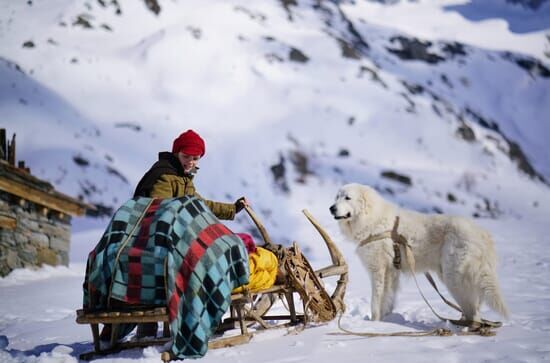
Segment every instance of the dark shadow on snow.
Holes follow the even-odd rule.
[[[521,34],[545,30],[550,29],[550,2],[543,3],[538,9],[532,9],[518,4],[506,3],[502,0],[497,1],[479,0],[472,0],[466,4],[446,6],[442,9],[446,11],[457,12],[469,21],[481,21],[493,19],[500,19],[506,21],[511,32]]]
[[[90,342],[77,342],[75,343],[69,344],[51,343],[37,346],[28,350],[5,349],[6,352],[16,359],[24,357],[36,356],[37,357],[44,353],[51,353],[55,348],[60,346],[72,348],[72,350],[69,354],[77,359],[79,359],[80,354],[90,352],[94,350],[94,345]],[[128,349],[106,356],[106,358],[119,358],[138,359],[143,358],[143,348],[137,348],[133,349]],[[95,358],[100,360],[101,357]]]

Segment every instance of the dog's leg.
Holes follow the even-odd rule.
[[[396,269],[391,267],[386,269],[385,276],[384,292],[383,297],[381,314],[382,318],[386,315],[392,313],[394,306],[394,304],[399,285],[399,271]]]
[[[462,319],[471,320],[479,320],[479,309],[481,301],[479,286],[474,281],[475,279],[471,269],[465,267],[463,262],[464,256],[457,253],[449,253],[442,265],[442,279],[450,293],[464,313]]]
[[[474,321],[480,321],[480,315],[479,311],[481,300],[479,294],[474,286],[466,286],[469,284],[464,284],[457,286],[456,284],[454,285],[447,284],[448,289],[452,296],[456,301],[462,310],[463,314],[462,319]]]
[[[385,289],[385,281],[384,276],[385,268],[381,267],[375,270],[370,270],[371,284],[371,320],[377,321],[381,319],[383,315],[383,310],[382,305],[385,299],[384,293]]]

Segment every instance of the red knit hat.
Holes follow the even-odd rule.
[[[251,235],[246,233],[235,233],[243,242],[244,243],[248,253],[252,253],[256,252],[256,246],[253,239]]]
[[[173,153],[183,152],[184,154],[192,156],[198,156],[202,157],[205,153],[205,144],[203,139],[196,133],[192,130],[187,130],[174,140],[172,150]]]

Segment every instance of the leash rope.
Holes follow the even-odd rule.
[[[342,327],[341,320],[344,314],[339,314],[338,323],[338,327],[343,333],[336,332],[327,334],[332,335],[350,335],[366,337],[370,338],[375,337],[414,337],[437,336],[446,337],[455,335],[456,336],[469,336],[473,335],[484,336],[493,336],[497,334],[489,328],[480,328],[474,331],[463,331],[453,332],[449,329],[443,328],[437,328],[426,331],[401,331],[389,333],[356,332]]]

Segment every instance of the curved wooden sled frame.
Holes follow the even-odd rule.
[[[259,231],[264,241],[263,247],[275,253],[279,261],[279,274],[275,286],[259,291],[245,291],[231,295],[230,315],[222,321],[217,331],[221,333],[238,325],[241,335],[210,340],[208,345],[210,349],[234,346],[249,342],[253,335],[247,328],[252,324],[257,323],[264,329],[290,325],[305,324],[309,321],[329,321],[345,310],[344,298],[348,280],[348,266],[342,254],[326,232],[307,210],[302,211],[324,240],[332,260],[332,265],[314,271],[296,243],[287,248],[273,243],[265,228],[253,210],[248,205],[245,209]],[[76,322],[80,324],[90,324],[93,338],[94,350],[80,355],[80,359],[89,360],[102,356],[115,353],[125,349],[155,345],[163,345],[171,340],[168,321],[168,313],[165,307],[143,307],[135,309],[114,310],[87,312],[82,309],[77,310]],[[163,322],[163,336],[155,338],[124,342],[116,342],[118,324],[131,323],[145,323],[148,322]],[[112,324],[110,348],[102,349],[100,343],[99,324]],[[266,315],[278,298],[284,298],[289,313],[284,315]],[[334,292],[330,296],[325,289],[321,279],[331,276],[339,276]],[[295,307],[294,293],[298,293],[302,302],[303,314],[298,314]],[[169,352],[164,352],[161,357],[164,362],[174,359]],[[288,321],[284,324],[274,324],[270,321]]]

